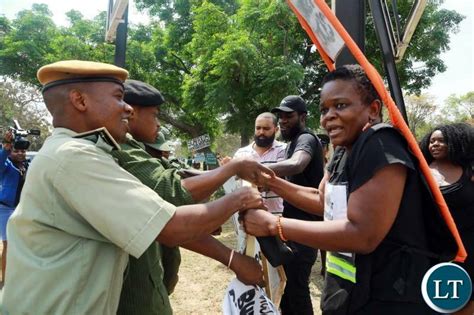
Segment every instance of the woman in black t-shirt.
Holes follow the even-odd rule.
[[[326,76],[323,81],[320,100],[321,124],[327,131],[331,141],[337,148],[318,189],[298,186],[277,178],[269,179],[268,188],[280,195],[289,202],[306,211],[324,216],[324,222],[309,222],[286,218],[277,218],[262,210],[251,210],[245,214],[244,225],[248,233],[258,236],[277,235],[283,240],[287,239],[328,251],[326,281],[321,303],[323,314],[429,314],[433,313],[422,300],[420,289],[422,277],[432,264],[429,254],[430,242],[426,230],[427,205],[426,190],[421,181],[415,161],[407,149],[406,141],[396,130],[385,124],[380,124],[382,104],[376,91],[360,66],[348,65],[337,69]]]
[[[432,171],[434,177],[437,181],[441,191],[450,210],[454,220],[457,226],[468,255],[466,261],[461,265],[469,274],[472,281],[474,278],[474,176],[473,172],[474,162],[474,128],[466,123],[457,123],[438,126],[425,135],[420,144],[420,148]],[[471,293],[471,302],[462,310],[455,314],[474,314],[474,295]]]

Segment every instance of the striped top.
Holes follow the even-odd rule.
[[[254,149],[255,142],[253,142],[247,146],[238,149],[234,155],[234,158],[241,157],[252,157],[256,160],[263,164],[269,164],[278,162],[284,160],[285,158],[286,143],[275,140],[272,145],[273,146],[261,155],[258,154]],[[282,214],[283,210],[283,199],[281,198],[273,192],[269,191],[270,192],[262,192],[262,198],[264,199],[264,203],[270,212],[277,214]]]

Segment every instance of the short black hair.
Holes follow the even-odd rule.
[[[435,127],[423,137],[419,144],[421,151],[429,165],[434,160],[429,150],[430,138],[434,131],[439,130],[443,134],[444,140],[448,148],[448,159],[453,163],[465,167],[471,165],[474,160],[474,127],[466,123],[454,123],[450,124],[439,125]]]
[[[345,65],[337,68],[333,71],[326,74],[321,83],[321,88],[328,82],[336,80],[355,81],[357,90],[358,90],[361,96],[362,101],[367,105],[371,104],[375,100],[380,100],[380,97],[375,88],[367,76],[365,72],[361,66],[357,64],[353,64],[349,65]]]

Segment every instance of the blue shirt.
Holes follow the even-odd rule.
[[[20,169],[17,168],[8,157],[11,152],[0,148],[0,203],[6,206],[14,208],[18,203],[17,196],[17,192],[22,175]]]

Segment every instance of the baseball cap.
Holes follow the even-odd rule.
[[[300,96],[294,95],[291,95],[284,97],[279,106],[280,107],[276,107],[271,110],[272,113],[284,111],[282,112],[307,112],[306,102]]]

